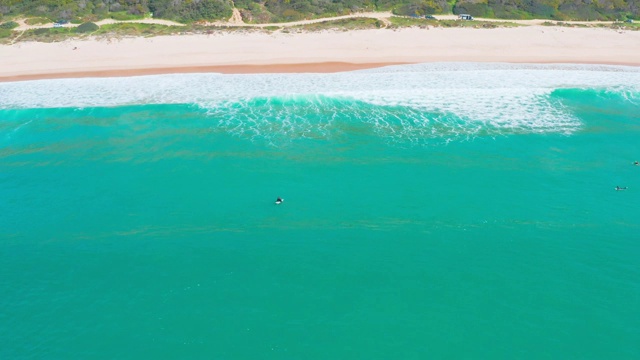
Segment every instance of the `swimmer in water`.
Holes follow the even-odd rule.
[[[280,197],[279,196],[275,202],[275,204],[281,204],[283,201],[284,200]]]
[[[615,190],[617,191],[626,190],[627,188],[628,187],[624,187],[616,186]]]
[[[635,161],[634,164],[636,166],[640,166],[640,162],[639,161]]]

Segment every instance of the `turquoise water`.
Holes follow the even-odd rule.
[[[292,93],[200,98],[191,102],[174,97],[123,96],[105,84],[99,93],[81,92],[64,100],[38,92],[54,85],[50,82],[0,84],[0,272],[0,358],[113,358],[302,359],[547,358],[632,359],[640,357],[640,167],[631,164],[640,158],[640,93],[633,83],[639,72],[625,68],[563,69],[560,80],[552,68],[490,67],[467,85],[449,82],[389,86],[381,93],[370,93],[367,81],[393,74],[407,84],[417,76],[438,77],[443,69],[382,70],[318,76],[319,88],[339,80],[361,88],[353,93],[295,88],[306,75],[288,75]],[[555,78],[559,82],[495,88],[485,78],[506,77]],[[160,88],[177,77],[152,77]],[[69,92],[86,85],[80,80],[70,80]],[[279,82],[277,75],[243,79]],[[88,89],[112,80],[86,80]],[[632,82],[606,80],[619,73]],[[286,200],[281,206],[272,203],[278,195]],[[478,94],[476,104],[462,94]]]

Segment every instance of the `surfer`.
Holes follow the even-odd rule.
[[[277,197],[277,201],[276,199],[275,204],[279,204],[278,205],[282,203],[283,201],[284,200],[280,197]]]
[[[615,190],[617,191],[626,190],[627,188],[628,187],[624,187],[616,186]]]

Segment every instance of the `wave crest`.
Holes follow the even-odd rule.
[[[544,96],[540,96],[535,103],[511,98],[496,101],[473,108],[457,102],[430,102],[430,106],[416,105],[410,101],[394,105],[383,105],[390,99],[373,99],[365,101],[347,97],[331,97],[319,95],[260,98],[206,105],[208,116],[215,120],[215,127],[241,137],[252,139],[266,139],[274,143],[302,138],[323,139],[335,139],[347,134],[351,136],[373,134],[395,142],[425,143],[436,139],[447,141],[454,139],[470,139],[477,136],[492,136],[518,133],[555,132],[569,133],[579,128],[580,122]]]

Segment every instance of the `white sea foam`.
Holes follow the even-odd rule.
[[[640,69],[633,67],[594,65],[544,65],[453,63],[423,64],[396,66],[337,74],[262,74],[240,75],[204,74],[182,74],[116,78],[104,78],[45,80],[10,83],[0,83],[0,108],[34,108],[116,106],[137,104],[194,103],[208,109],[215,115],[222,105],[231,103],[248,104],[249,99],[278,97],[319,96],[306,110],[316,114],[324,112],[321,97],[350,99],[383,106],[400,106],[417,111],[411,125],[394,128],[393,114],[383,112],[362,114],[362,118],[389,133],[418,132],[424,137],[439,122],[437,117],[428,117],[423,114],[449,114],[467,124],[467,132],[477,124],[489,127],[537,132],[554,131],[571,132],[580,126],[580,122],[558,104],[550,102],[549,96],[554,90],[562,88],[589,88],[612,89],[624,92],[630,101],[638,102],[634,97],[640,90]],[[278,109],[268,117],[281,119],[280,124],[261,124],[264,114],[244,115],[237,117],[245,123],[233,122],[233,113],[222,124],[254,135],[276,127],[281,131],[303,133],[310,131],[304,127],[304,114]],[[313,126],[330,126],[333,115],[327,112],[325,122]]]

